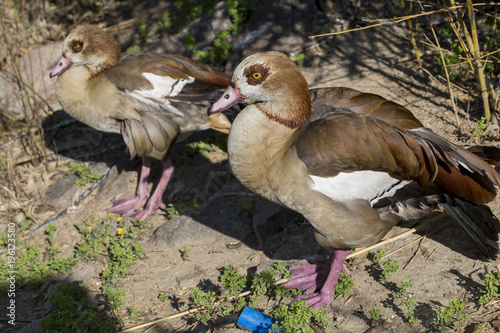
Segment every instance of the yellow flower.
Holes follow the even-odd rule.
[[[110,211],[108,214],[108,217],[111,217],[112,215],[112,213]]]
[[[88,226],[88,230],[91,231],[92,229],[92,227],[90,226]]]
[[[118,217],[117,220],[119,223],[120,221],[121,223],[122,217]]]
[[[197,206],[199,205],[195,203],[194,205],[193,203],[193,208],[196,209],[200,208]]]
[[[101,242],[101,238],[100,239],[99,237],[98,242]]]
[[[117,230],[117,234],[120,235],[124,234],[123,233],[123,228],[122,230],[121,228]]]

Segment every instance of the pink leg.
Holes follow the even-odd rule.
[[[174,167],[171,161],[168,159],[163,162],[162,174],[161,178],[155,190],[152,195],[149,199],[144,210],[138,211],[132,217],[136,219],[140,219],[144,220],[146,219],[159,208],[164,209],[167,207],[161,202],[163,194],[174,171]]]
[[[142,162],[142,166],[138,185],[135,196],[130,195],[122,196],[117,198],[112,201],[113,207],[107,210],[108,213],[115,213],[123,215],[128,215],[140,208],[143,203],[147,201],[149,197],[149,193],[147,191],[147,187],[151,166],[151,159],[148,157],[143,157]]]
[[[334,299],[335,295],[334,287],[338,283],[338,279],[341,272],[348,274],[349,272],[345,266],[345,259],[349,253],[350,249],[335,249],[327,262],[326,266],[306,265],[295,266],[290,269],[292,274],[290,280],[284,285],[289,288],[298,288],[304,290],[306,294],[297,296],[296,299],[301,299],[307,302],[312,308],[316,309],[329,303]],[[323,277],[324,273],[329,267],[329,272],[326,281]]]

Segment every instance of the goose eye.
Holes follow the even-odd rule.
[[[82,44],[79,42],[75,43],[72,47],[73,51],[76,52],[80,52],[82,48]]]
[[[260,79],[262,76],[262,74],[257,72],[255,73],[253,73],[252,76],[254,79]]]

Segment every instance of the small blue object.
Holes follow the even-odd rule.
[[[274,323],[279,321],[256,310],[250,307],[246,306],[240,316],[237,322],[237,325],[244,329],[248,330],[254,333],[268,333]],[[279,328],[274,331],[279,332],[280,330]]]

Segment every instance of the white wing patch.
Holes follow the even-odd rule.
[[[336,201],[343,201],[351,199],[364,199],[370,201],[371,206],[382,198],[394,195],[397,190],[409,183],[409,181],[401,181],[392,177],[388,174],[384,172],[368,171],[359,171],[348,173],[340,173],[335,177],[326,177],[310,176],[314,182],[313,190],[320,192]]]
[[[151,73],[143,73],[142,75],[153,85],[153,89],[147,90],[143,89],[126,92],[143,103],[144,103],[157,108],[164,108],[170,112],[182,117],[182,113],[176,108],[171,105],[168,97],[173,97],[179,94],[186,84],[192,83],[196,80],[192,77],[188,75],[188,79],[176,79],[166,76],[161,76]],[[162,101],[161,104],[155,102],[151,99]]]

